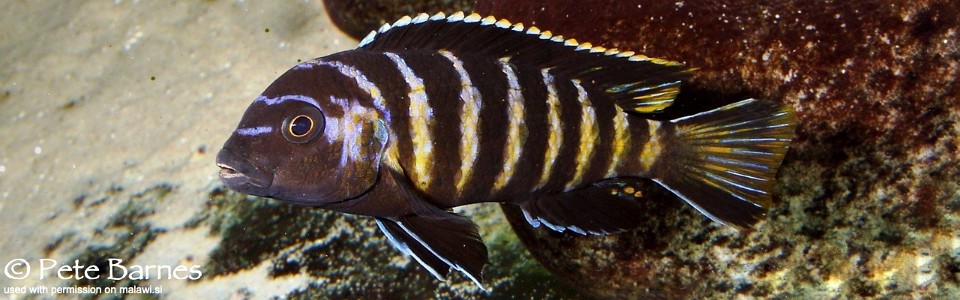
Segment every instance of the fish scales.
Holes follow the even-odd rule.
[[[432,133],[433,123],[433,110],[430,104],[423,79],[410,68],[405,59],[394,53],[387,52],[383,54],[392,60],[403,76],[402,80],[407,84],[407,97],[409,105],[407,114],[409,118],[409,128],[394,127],[390,128],[398,131],[409,129],[413,148],[413,152],[400,152],[404,156],[412,158],[413,163],[406,165],[406,174],[412,182],[414,186],[424,190],[433,180],[431,169],[432,165],[428,163],[433,159],[433,137]]]
[[[507,89],[507,99],[503,100],[508,104],[507,117],[507,141],[504,147],[504,163],[502,168],[497,176],[491,191],[492,194],[498,194],[513,178],[518,168],[519,159],[523,152],[528,134],[526,125],[524,121],[525,111],[525,105],[519,80],[514,66],[503,60],[498,62],[508,83]]]
[[[456,182],[454,187],[455,195],[460,197],[466,185],[472,177],[478,153],[479,144],[478,131],[478,127],[480,123],[479,116],[479,112],[482,106],[482,97],[479,90],[475,87],[461,60],[450,52],[442,50],[438,52],[451,63],[457,75],[460,85],[459,104],[459,114],[461,137],[458,149],[460,164],[459,168],[456,173]]]
[[[411,123],[409,114],[410,100],[408,96],[408,85],[402,80],[403,74],[395,67],[395,63],[382,53],[357,51],[355,52],[343,52],[331,55],[319,60],[324,64],[334,63],[347,66],[358,73],[350,74],[338,73],[341,77],[334,81],[312,81],[311,84],[321,85],[327,82],[344,82],[343,87],[353,90],[357,94],[351,95],[359,99],[368,99],[357,104],[381,110],[384,116],[389,116],[391,128],[409,128]],[[413,153],[412,137],[409,130],[391,130],[390,140],[395,142],[394,146],[404,153]],[[389,99],[382,108],[377,108],[369,91],[360,86],[357,76],[362,76],[381,93],[382,98]],[[404,157],[410,160],[406,165],[412,165],[412,157]],[[314,62],[305,62],[302,64],[311,64]]]
[[[403,159],[401,165],[408,176],[423,179],[415,182],[415,186],[431,193],[450,195],[455,189],[455,180],[447,174],[459,169],[460,162],[459,143],[462,135],[462,123],[459,112],[462,102],[457,100],[461,91],[459,84],[451,81],[455,76],[450,75],[456,73],[452,64],[444,64],[436,63],[447,60],[439,52],[404,51],[383,54],[396,57],[408,67],[412,73],[403,76],[415,76],[421,78],[425,97],[423,105],[430,112],[411,120],[410,127],[414,152],[397,151]],[[410,80],[396,79],[408,83],[405,89],[409,92],[417,87],[408,85]],[[422,138],[416,138],[417,126],[423,127]],[[418,107],[412,101],[408,111],[414,113]],[[391,124],[391,130],[405,130],[398,124]],[[429,156],[416,149],[431,148]],[[395,68],[402,68],[395,64]]]
[[[620,174],[621,163],[626,159],[621,158],[627,150],[629,150],[632,141],[630,130],[630,124],[626,114],[618,107],[613,117],[613,125],[614,135],[610,142],[612,143],[610,161],[608,170],[604,177],[609,178],[613,178]]]
[[[494,200],[498,198],[523,195],[542,190],[552,192],[570,190],[602,178],[612,167],[610,163],[613,150],[613,116],[618,110],[612,102],[599,100],[596,104],[591,102],[589,93],[568,78],[553,79],[554,89],[546,89],[540,70],[518,68],[495,59],[467,57],[459,59],[474,86],[464,87],[462,78],[448,58],[435,51],[407,51],[396,53],[384,53],[402,59],[404,66],[391,59],[394,78],[368,74],[376,85],[387,84],[406,101],[409,106],[389,105],[392,131],[397,132],[399,161],[405,173],[414,178],[430,178],[431,182],[420,182],[422,191],[431,198],[444,199],[459,199],[454,203],[442,203],[451,206]],[[473,99],[450,101],[459,98],[463,88],[477,88],[482,99],[478,117],[479,122],[477,158],[473,174],[462,191],[457,191],[455,184],[461,175],[460,144],[464,142],[461,109]],[[543,153],[548,146],[546,142],[551,126],[543,113],[550,90],[554,90],[560,105],[559,133],[563,141],[559,146],[557,157],[549,162],[552,171],[547,174],[547,185],[535,187],[530,180],[547,163]],[[519,100],[524,111],[520,116],[521,120],[510,120],[518,116],[511,113],[509,95],[511,87],[508,76],[503,70],[505,64],[509,65],[516,77],[520,90]],[[410,99],[415,89],[423,89],[432,114],[410,118],[411,106],[417,106]],[[423,147],[417,143],[428,143],[433,148],[430,168],[417,169],[417,157],[425,155],[414,150]],[[508,164],[506,157],[514,143],[520,143],[514,157],[510,159],[514,172],[499,189],[495,188],[497,179],[502,176]],[[510,141],[504,124],[524,124],[523,140]],[[424,139],[416,139],[416,130],[403,130],[417,127],[419,121],[427,128],[428,136]],[[581,128],[585,125],[594,128],[585,142]],[[362,63],[356,67],[361,70],[382,71],[380,67],[366,66]],[[412,74],[404,74],[400,68],[410,68]],[[627,161],[636,154],[625,151]],[[405,80],[404,76],[416,76],[417,80]],[[585,118],[584,111],[590,111],[593,117]],[[422,82],[422,86],[411,86],[411,82]],[[360,56],[377,55],[370,53],[355,53]],[[644,137],[637,137],[635,141],[644,141]],[[430,174],[416,174],[423,170]]]
[[[642,144],[636,148],[632,143],[617,159],[627,163],[619,167],[611,164],[614,144],[614,115],[621,112],[613,102],[600,98],[581,84],[570,79],[553,77],[553,87],[547,89],[542,70],[521,67],[493,58],[467,56],[463,58],[454,53],[444,55],[438,51],[411,51],[378,53],[367,51],[357,51],[327,58],[358,69],[385,93],[385,98],[399,99],[388,104],[391,131],[396,133],[398,160],[404,172],[414,178],[427,178],[431,180],[419,182],[421,190],[444,206],[452,206],[526,195],[532,192],[555,192],[571,190],[603,178],[615,168],[636,168],[630,161],[638,156],[634,149],[643,149],[642,143],[647,140],[645,128],[629,128],[633,140]],[[479,145],[473,166],[477,166],[461,191],[457,190],[456,183],[462,175],[460,146],[466,139],[463,135],[463,109],[472,99],[459,99],[464,88],[477,90],[481,103],[477,119],[479,124],[476,137]],[[507,166],[506,156],[512,146],[504,125],[512,123],[524,124],[523,139],[513,143],[521,143],[511,166],[515,170],[499,189],[494,187]],[[505,65],[510,67],[520,89],[519,99],[524,110],[520,120],[513,120],[509,98],[511,86],[507,73],[503,71]],[[431,113],[412,119],[414,89],[421,89]],[[417,149],[423,146],[417,143],[428,143],[432,148],[429,168],[417,169]],[[549,96],[557,97],[560,109],[558,123],[551,125],[546,113]],[[473,86],[462,86],[464,81],[448,56],[458,59]],[[550,168],[544,185],[538,186],[531,182],[548,163]],[[551,126],[556,127],[561,141],[559,145],[547,145]],[[556,157],[548,161],[544,156],[548,147],[556,147]],[[417,140],[415,128],[419,126],[425,127],[425,138]],[[457,199],[452,203],[443,203],[444,199]],[[585,111],[590,111],[593,117],[585,118]],[[586,131],[581,130],[584,125],[594,128]],[[411,86],[411,82],[418,82],[423,86]],[[401,68],[408,68],[410,72],[405,75]],[[584,132],[591,132],[584,142]],[[617,172],[630,173],[630,169]],[[398,65],[397,58],[404,64]]]
[[[618,169],[618,174],[631,174],[630,171],[636,171],[642,174],[646,174],[649,170],[645,168],[643,163],[644,157],[649,157],[650,153],[645,153],[645,147],[658,142],[655,137],[657,129],[653,127],[649,121],[640,119],[629,119],[630,142],[628,145],[628,149],[624,152],[640,154],[641,155],[628,155],[621,159],[621,163]]]
[[[475,162],[471,177],[467,179],[466,184],[460,194],[463,199],[478,200],[489,197],[497,176],[505,160],[504,149],[508,136],[504,134],[508,116],[507,89],[508,83],[506,77],[502,75],[502,68],[494,60],[475,60],[470,57],[464,57],[458,56],[463,63],[464,68],[470,77],[482,100],[477,117],[479,124],[477,128],[477,158]],[[450,81],[456,83],[458,74],[453,74]],[[460,202],[465,200],[458,200],[452,202]]]
[[[787,105],[748,99],[673,120],[657,121],[648,117],[670,106],[691,70],[679,63],[596,46],[487,16],[442,13],[403,18],[363,39],[358,48],[298,64],[271,84],[249,107],[216,159],[222,181],[233,190],[293,203],[374,217],[391,244],[441,279],[456,269],[483,288],[481,272],[488,258],[475,223],[448,209],[478,202],[500,202],[519,206],[530,225],[583,234],[605,234],[635,229],[643,201],[660,201],[645,198],[633,189],[643,177],[657,183],[714,221],[748,228],[761,219],[770,203],[776,173],[793,136],[797,118]]]
[[[522,194],[528,191],[538,183],[540,172],[544,165],[554,163],[546,159],[548,123],[546,96],[547,98],[547,91],[539,71],[515,67],[514,72],[517,77],[518,84],[521,88],[521,94],[525,114],[522,121],[527,130],[527,136],[521,153],[516,166],[516,172],[509,183],[503,188],[504,194],[511,195]]]
[[[433,193],[447,197],[455,197],[457,190],[457,178],[451,175],[459,172],[463,161],[460,150],[464,134],[463,125],[465,121],[461,110],[467,103],[458,100],[463,89],[457,81],[458,76],[452,75],[457,73],[452,63],[448,64],[441,63],[447,58],[437,52],[411,52],[399,53],[417,74],[423,74],[429,99],[429,103],[434,113],[430,116],[433,123],[432,136],[434,155],[432,174],[433,181],[425,188]]]
[[[545,174],[547,179],[546,184],[539,190],[545,192],[557,192],[565,190],[567,183],[574,179],[581,136],[581,114],[583,110],[582,105],[578,100],[578,92],[571,82],[555,77],[553,81],[559,105],[559,133],[561,140],[551,171]]]

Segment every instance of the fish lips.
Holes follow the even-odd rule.
[[[260,196],[270,196],[268,189],[272,186],[273,176],[262,170],[246,160],[234,154],[226,149],[222,149],[217,155],[216,164],[220,168],[219,175],[222,182],[229,188],[242,193]]]

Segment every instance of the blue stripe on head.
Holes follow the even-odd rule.
[[[259,127],[238,128],[235,132],[238,134],[245,136],[256,136],[272,132],[272,127],[268,126],[257,126]]]
[[[285,95],[273,98],[271,98],[261,95],[255,99],[254,103],[261,102],[267,105],[276,105],[288,100],[305,102],[310,104],[319,109],[320,109],[320,105],[316,100],[310,97],[302,95]]]

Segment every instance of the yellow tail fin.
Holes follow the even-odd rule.
[[[764,216],[771,202],[771,191],[775,183],[775,176],[793,137],[797,119],[791,108],[771,102],[748,99],[708,111],[664,122],[664,130],[671,133],[666,138],[667,157],[660,158],[650,173],[654,180],[715,221],[742,227],[750,227]]]

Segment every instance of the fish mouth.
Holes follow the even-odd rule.
[[[249,194],[264,196],[272,183],[272,177],[250,163],[229,151],[223,149],[218,153],[216,164],[220,169],[219,176],[222,182],[228,187],[237,191]]]
[[[238,171],[232,167],[228,165],[220,163],[217,163],[217,166],[220,168],[219,175],[222,179],[227,180],[250,179],[251,183],[257,186],[263,186],[255,182],[248,176]]]

